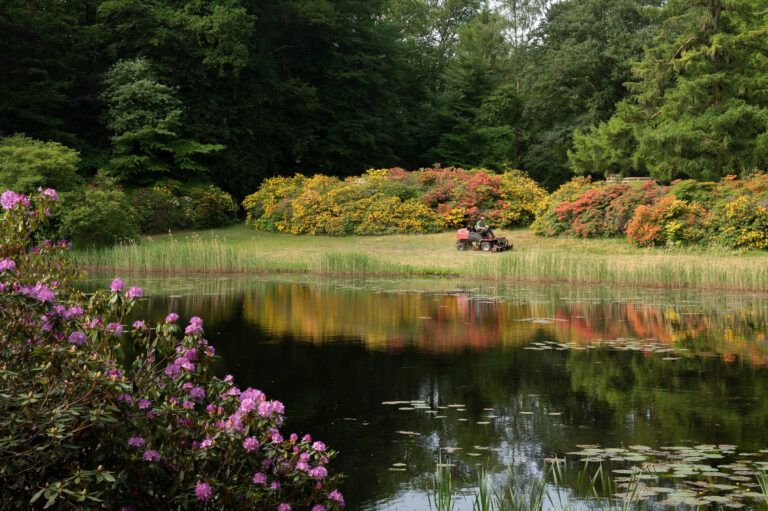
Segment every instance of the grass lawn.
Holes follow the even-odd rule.
[[[526,228],[507,231],[496,230],[497,234],[507,236],[514,245],[514,250],[502,253],[458,252],[455,247],[455,233],[416,235],[317,237],[259,232],[242,224],[214,230],[185,232],[143,238],[138,242],[106,248],[76,251],[74,256],[84,267],[152,272],[258,272],[285,271],[360,274],[468,275],[503,279],[595,283],[641,286],[716,288],[761,291],[768,291],[768,255],[757,251],[741,253],[718,248],[635,248],[624,239],[540,238]]]

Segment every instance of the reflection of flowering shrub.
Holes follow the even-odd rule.
[[[546,192],[520,171],[510,171],[499,175],[483,169],[438,168],[409,172],[401,168],[369,170],[361,176],[342,180],[320,175],[309,178],[298,175],[293,178],[274,178],[266,180],[257,192],[247,197],[243,203],[248,215],[247,222],[263,230],[291,232],[297,234],[368,234],[437,232],[445,228],[462,226],[484,214],[491,224],[503,227],[526,224],[531,221],[538,203],[546,196]]]
[[[667,244],[674,245],[681,245],[695,243],[704,239],[706,231],[704,227],[707,211],[698,204],[676,199],[672,196],[665,196],[657,204],[650,206],[643,205],[638,207],[633,218],[627,226],[627,238],[637,246],[655,246]]]
[[[283,433],[284,406],[254,389],[239,390],[229,376],[221,380],[210,373],[215,351],[204,338],[203,320],[194,316],[182,335],[177,314],[169,314],[163,323],[152,326],[137,320],[130,329],[121,323],[143,292],[116,279],[108,290],[86,297],[69,284],[78,273],[66,256],[66,241],[31,246],[32,234],[44,221],[56,194],[44,190],[32,199],[7,192],[2,195],[0,274],[0,324],[4,325],[0,346],[0,376],[4,397],[0,401],[0,484],[8,508],[24,508],[34,505],[56,508],[157,509],[181,508],[236,509],[244,508],[281,509],[343,509],[343,498],[336,488],[339,477],[329,474],[326,466],[335,453],[309,437]],[[133,347],[129,358],[122,346]]]

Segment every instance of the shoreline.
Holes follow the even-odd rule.
[[[712,291],[733,292],[740,291],[758,294],[768,294],[768,289],[746,289],[730,287],[699,286],[691,285],[676,285],[665,283],[628,283],[609,281],[587,280],[550,279],[531,277],[497,277],[485,275],[476,275],[456,273],[413,273],[403,272],[399,273],[377,272],[364,273],[339,271],[335,272],[326,272],[314,270],[282,269],[261,270],[229,269],[220,270],[204,269],[183,269],[177,270],[169,269],[143,269],[127,267],[103,267],[97,266],[91,267],[83,266],[79,269],[88,272],[111,272],[125,274],[144,274],[156,276],[181,276],[188,275],[192,276],[275,275],[304,275],[322,277],[395,278],[459,279],[466,278],[487,282],[500,282],[556,285],[613,286],[634,289]]]
[[[316,237],[258,232],[242,224],[220,229],[146,237],[137,243],[133,242],[100,249],[75,250],[72,257],[81,269],[92,271],[179,275],[283,274],[328,276],[406,278],[411,277],[472,279],[485,281],[598,285],[653,289],[694,289],[724,291],[768,292],[768,255],[760,252],[739,252],[690,248],[638,249],[619,239],[538,238],[525,228],[505,233],[516,248],[503,253],[461,252],[455,249],[455,232],[426,235]]]

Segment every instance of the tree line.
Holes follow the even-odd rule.
[[[315,172],[344,177],[379,167],[417,168],[432,165],[522,169],[550,189],[578,174],[650,175],[664,182],[679,178],[713,179],[765,167],[768,162],[768,10],[764,0],[274,0],[77,0],[0,0],[0,133],[56,141],[79,151],[78,172],[86,178],[102,169],[126,186],[145,186],[162,179],[215,183],[241,199],[267,177]]]

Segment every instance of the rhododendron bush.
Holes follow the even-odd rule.
[[[611,184],[604,182],[592,182],[589,178],[578,177],[563,185],[541,204],[532,227],[537,234],[548,236],[567,234],[583,237],[604,237],[625,235],[630,242],[641,247],[670,245],[715,244],[738,249],[768,249],[768,174],[758,171],[741,177],[727,176],[718,182],[676,181],[669,186],[661,186],[654,182],[626,184]]]
[[[539,203],[546,197],[546,192],[522,172],[514,170],[499,174],[483,169],[433,168],[410,172],[398,168],[370,170],[361,176],[343,180],[322,175],[309,176],[297,175],[292,178],[278,177],[266,180],[256,192],[245,199],[243,205],[247,212],[247,222],[260,230],[316,235],[415,233],[436,232],[474,222],[483,214],[493,226],[508,227],[530,224]]]
[[[109,289],[85,296],[70,284],[80,274],[67,257],[68,243],[64,240],[33,245],[34,232],[44,223],[58,195],[52,190],[42,190],[32,199],[9,191],[2,194],[0,264],[0,465],[1,509],[44,507],[56,509],[226,509],[343,510],[344,498],[337,489],[340,476],[331,474],[326,466],[336,453],[309,436],[284,431],[284,406],[255,389],[238,389],[231,377],[217,378],[210,369],[216,354],[205,338],[202,319],[194,317],[183,327],[173,312],[155,326],[140,320],[128,325],[123,322],[143,291],[116,278]]]

